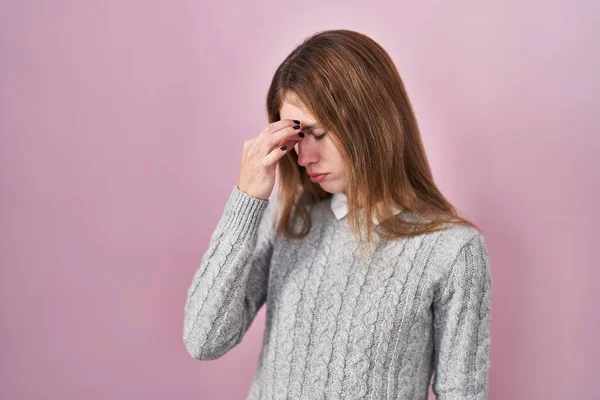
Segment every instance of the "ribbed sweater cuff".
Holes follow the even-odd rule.
[[[269,202],[269,201],[252,196],[238,189],[236,184],[232,190],[225,207],[222,219],[221,228],[236,242],[239,238],[243,238],[250,234],[254,233],[258,227]]]

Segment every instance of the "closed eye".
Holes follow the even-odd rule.
[[[324,132],[323,134],[316,136],[318,135],[314,135],[314,136],[316,140],[320,140],[324,138],[325,134]]]

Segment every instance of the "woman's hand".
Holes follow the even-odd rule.
[[[277,163],[281,157],[293,148],[294,144],[303,139],[299,134],[301,129],[299,121],[288,119],[278,121],[267,124],[257,136],[247,139],[244,143],[242,159],[237,186],[239,190],[257,198],[268,200],[272,192],[275,182]]]

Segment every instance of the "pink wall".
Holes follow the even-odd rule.
[[[500,1],[485,5],[481,1],[360,4],[346,1],[305,1],[301,4],[264,1],[260,7],[250,2],[133,1],[22,1],[0,1],[0,235],[0,399],[244,399],[258,360],[264,323],[264,307],[242,343],[221,359],[207,362],[194,361],[186,352],[181,339],[185,293],[237,176],[243,139],[254,136],[265,123],[265,92],[276,67],[301,39],[318,30],[346,28],[364,32],[382,44],[394,58],[414,103],[433,171],[442,190],[459,209],[483,228],[493,268],[492,359],[490,399],[593,399],[597,395],[600,320],[594,286],[600,277],[591,253],[598,238],[599,168],[595,163],[600,146],[600,58],[598,51],[600,7],[598,1]]]

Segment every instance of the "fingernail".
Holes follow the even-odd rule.
[[[300,124],[300,121],[298,120],[294,120],[292,121],[296,124]]]
[[[293,129],[297,130],[300,129],[300,125],[297,125],[293,126]]]
[[[297,134],[301,137],[304,137],[306,135],[302,132],[300,132]]]
[[[285,151],[287,148],[287,146],[284,145],[279,148],[283,151]]]

